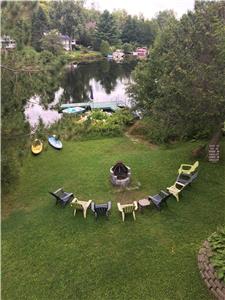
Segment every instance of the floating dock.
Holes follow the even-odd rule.
[[[127,107],[127,105],[123,102],[114,101],[112,102],[92,102],[74,103],[62,104],[60,107],[60,109],[65,109],[71,107],[80,107],[91,110],[98,109],[100,109],[104,111],[115,111],[121,108]]]

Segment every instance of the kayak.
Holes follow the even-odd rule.
[[[85,109],[80,107],[70,107],[62,110],[63,113],[72,114],[76,114],[81,113],[85,111]]]
[[[62,147],[62,142],[58,139],[56,135],[51,135],[53,136],[49,136],[48,139],[49,144],[56,149],[62,149],[63,145]]]
[[[39,139],[35,139],[31,146],[31,149],[32,153],[36,155],[42,152],[43,148],[43,144]]]

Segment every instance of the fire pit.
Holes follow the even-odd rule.
[[[110,178],[113,185],[118,186],[124,187],[128,186],[131,180],[131,172],[130,167],[129,167],[122,163],[124,162],[117,162],[110,170]]]

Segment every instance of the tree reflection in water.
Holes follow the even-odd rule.
[[[64,89],[64,96],[65,102],[86,102],[91,100],[96,101],[105,101],[110,98],[107,96],[113,93],[111,92],[116,92],[109,100],[119,100],[117,99],[110,99],[114,97],[113,96],[117,98],[121,96],[122,97],[127,97],[124,95],[125,91],[124,81],[129,80],[130,75],[136,64],[136,62],[132,62],[119,64],[112,61],[102,60],[104,61],[95,62],[83,65],[79,65],[76,69],[66,71],[62,84],[62,88]]]

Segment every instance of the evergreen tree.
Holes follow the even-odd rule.
[[[44,32],[47,31],[48,27],[48,23],[47,18],[45,13],[41,7],[39,7],[37,11],[37,12],[34,13],[32,21],[32,46],[38,51],[42,50],[41,49],[41,41],[40,41],[42,37]]]
[[[112,14],[111,14],[106,10],[105,10],[100,17],[99,24],[98,22],[97,28],[96,37],[99,42],[99,44],[101,40],[108,41],[110,45],[118,43],[119,39],[119,34],[115,19],[114,18]]]
[[[137,22],[137,18],[132,17],[129,15],[124,25],[121,35],[121,39],[123,43],[133,43],[137,41],[138,35],[137,29],[138,25]]]

